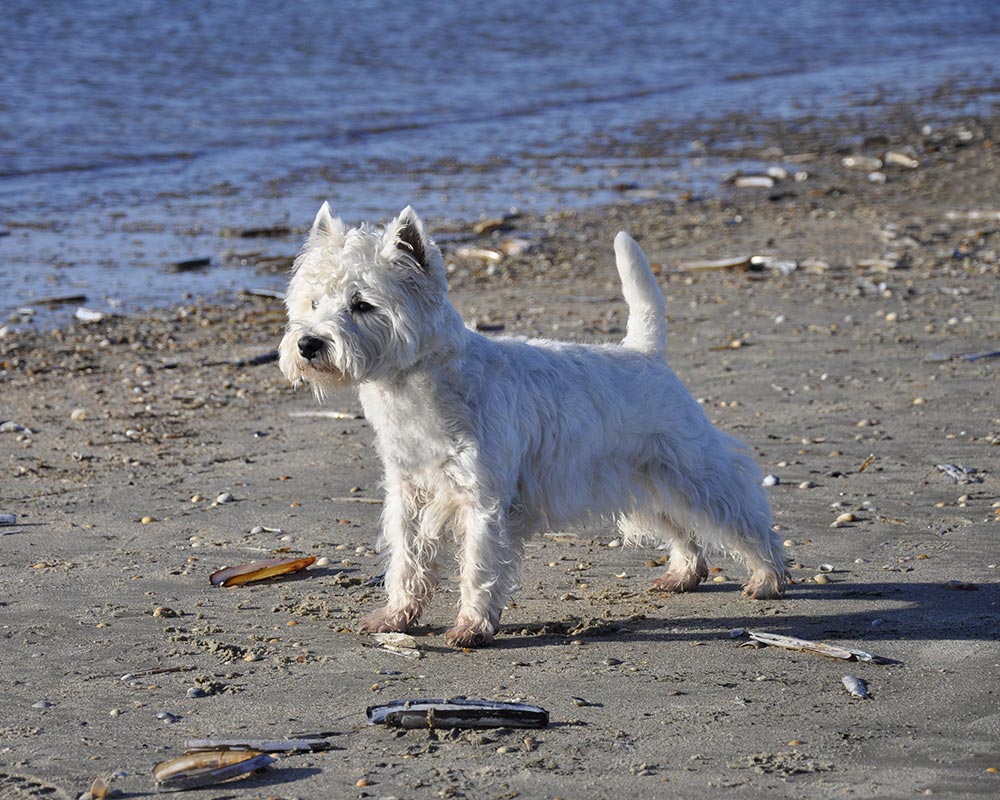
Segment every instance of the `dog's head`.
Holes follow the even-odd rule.
[[[456,314],[446,299],[446,273],[440,250],[428,236],[418,215],[409,206],[383,230],[364,225],[349,229],[331,214],[325,202],[317,215],[307,241],[296,260],[285,303],[289,319],[279,350],[281,370],[292,383],[309,383],[319,397],[336,385],[386,379],[403,372],[456,336]]]

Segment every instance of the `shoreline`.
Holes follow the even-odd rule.
[[[939,129],[964,118],[975,130],[996,117],[1000,87],[984,78],[982,85],[936,86],[876,107],[859,102],[826,116],[804,107],[792,116],[741,111],[703,119],[610,128],[608,134],[534,159],[529,154],[483,163],[450,158],[418,162],[401,173],[396,191],[406,186],[400,205],[412,201],[436,229],[466,235],[480,218],[496,215],[520,205],[528,222],[570,208],[589,215],[609,206],[649,202],[667,204],[688,198],[726,195],[728,174],[779,167],[793,174],[808,171],[808,161],[784,162],[775,152],[801,159],[812,153],[881,152],[890,138],[921,149],[939,135]],[[19,214],[9,208],[0,230],[8,256],[10,297],[0,327],[42,330],[70,324],[75,304],[45,303],[45,299],[84,295],[81,305],[106,315],[124,312],[132,316],[184,302],[181,291],[207,302],[220,302],[216,292],[236,293],[245,288],[283,289],[283,272],[297,251],[312,214],[327,194],[317,180],[292,173],[269,184],[264,197],[249,199],[234,187],[205,187],[183,202],[171,192],[136,200],[123,208],[101,194],[67,220],[38,209]],[[380,207],[391,193],[379,176],[379,165],[369,165],[371,188],[337,210],[349,221],[357,221],[351,208]],[[342,199],[344,185],[332,178],[327,190]],[[933,130],[927,137],[918,132],[926,125]],[[34,309],[31,315],[17,313],[20,308]],[[808,191],[809,182],[794,189]],[[391,207],[382,216],[399,212]],[[451,202],[456,195],[469,200]]]
[[[537,538],[528,548],[523,586],[506,611],[495,647],[468,653],[443,646],[452,600],[442,591],[415,632],[423,658],[412,662],[368,646],[356,623],[380,598],[364,581],[376,573],[380,467],[364,420],[292,415],[317,410],[310,395],[291,392],[274,365],[244,363],[275,348],[285,321],[280,302],[264,298],[170,309],[64,329],[7,333],[0,341],[3,418],[29,430],[0,432],[4,458],[0,512],[17,514],[17,526],[0,528],[4,647],[0,677],[11,689],[0,754],[0,789],[27,775],[58,797],[77,797],[97,773],[127,772],[113,784],[129,795],[152,791],[152,763],[180,753],[187,737],[282,738],[303,729],[336,730],[335,751],[285,759],[261,778],[209,790],[204,796],[605,797],[620,791],[742,797],[972,795],[997,791],[1000,673],[996,537],[1000,524],[1000,427],[995,398],[999,359],[961,360],[960,355],[997,350],[1000,330],[995,297],[1000,271],[1000,117],[960,118],[925,135],[916,124],[873,131],[832,131],[820,148],[806,149],[809,132],[778,131],[733,158],[781,167],[790,174],[767,189],[721,188],[717,194],[516,217],[470,237],[470,226],[437,227],[450,265],[453,299],[467,321],[507,334],[604,341],[622,338],[625,317],[610,247],[615,231],[627,227],[648,253],[667,299],[669,360],[717,425],[747,441],[765,472],[781,479],[770,495],[797,581],[784,600],[753,603],[739,599],[740,569],[716,558],[714,580],[690,595],[668,596],[647,591],[662,551],[614,547],[616,530],[598,523]],[[537,703],[555,723],[539,732],[392,732],[365,724],[364,706],[402,698],[460,695]],[[846,664],[806,654],[738,647],[728,632],[735,627],[858,646],[901,664]],[[207,575],[220,566],[286,554],[330,559],[296,576],[230,591],[210,587]],[[899,152],[920,163],[867,170],[848,169],[842,159]],[[949,463],[976,469],[980,482],[956,484],[936,466]],[[872,700],[854,700],[839,683],[849,673],[867,680]],[[692,267],[700,261],[769,258],[756,269]],[[329,410],[357,411],[355,396],[346,391],[327,401]],[[184,670],[142,676],[153,667]]]

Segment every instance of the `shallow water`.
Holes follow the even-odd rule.
[[[679,153],[625,163],[613,156],[617,143],[636,142],[649,127],[681,129],[696,120],[749,111],[777,117],[831,114],[925,91],[945,81],[975,86],[996,80],[1000,47],[1000,6],[993,0],[955,4],[837,0],[798,3],[614,2],[543,3],[512,0],[492,6],[459,2],[426,4],[301,2],[282,9],[262,2],[208,2],[167,9],[155,2],[6,0],[0,63],[0,235],[0,326],[13,310],[41,296],[86,294],[86,306],[129,311],[249,285],[277,288],[284,278],[259,275],[225,253],[293,253],[300,234],[260,241],[219,237],[225,228],[307,224],[324,198],[346,219],[383,218],[410,202],[429,217],[472,218],[514,207],[534,209],[611,199],[631,170],[644,169],[642,183],[665,195],[704,177]],[[173,274],[165,266],[196,256],[213,259],[209,271]],[[35,315],[34,325],[68,319],[74,305]]]

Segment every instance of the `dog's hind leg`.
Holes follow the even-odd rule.
[[[690,592],[707,578],[708,570],[702,549],[691,532],[679,525],[663,512],[637,512],[633,511],[619,519],[619,526],[627,540],[636,541],[649,540],[670,541],[671,551],[668,571],[652,581],[653,589],[666,592]]]
[[[770,526],[741,530],[736,526],[727,526],[721,530],[718,540],[724,549],[737,555],[746,563],[750,576],[742,591],[747,597],[757,600],[778,598],[782,596],[790,578],[786,559],[780,539]]]

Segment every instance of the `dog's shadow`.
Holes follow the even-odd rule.
[[[832,583],[821,588],[800,584],[791,587],[783,600],[766,602],[776,613],[762,617],[747,600],[746,614],[732,615],[727,596],[727,614],[671,617],[669,606],[662,608],[657,617],[602,618],[592,625],[574,618],[503,625],[493,648],[513,650],[553,644],[566,644],[574,640],[635,642],[640,641],[702,641],[712,633],[739,628],[813,639],[872,641],[902,640],[909,641],[994,641],[1000,638],[1000,622],[995,614],[1000,598],[1000,583],[974,585],[937,582]],[[732,594],[740,590],[734,585],[699,587],[698,594]],[[692,607],[685,596],[674,596],[686,615]],[[857,610],[844,611],[844,603],[857,604]],[[804,601],[809,607],[799,609]]]

